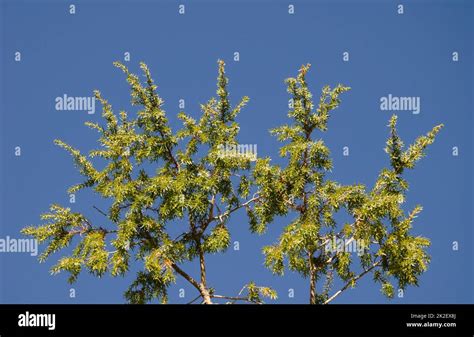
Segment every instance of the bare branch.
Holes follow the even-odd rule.
[[[192,304],[198,300],[198,299],[202,297],[202,296],[200,293],[196,298],[186,304]]]
[[[380,260],[372,264],[369,268],[365,270],[361,273],[352,278],[338,291],[334,294],[327,300],[322,304],[327,304],[331,302],[332,301],[344,291],[348,289],[351,284],[352,284],[375,268],[381,264],[382,260]]]
[[[174,270],[180,275],[184,278],[190,283],[199,291],[201,292],[201,289],[199,283],[193,278],[188,274],[181,269],[177,264],[173,263],[171,265]]]
[[[243,203],[231,209],[212,218],[212,220],[218,220],[222,222],[224,217],[225,217],[238,210],[249,205],[251,203],[260,199],[260,196],[256,195],[258,194],[253,194],[255,195],[250,199]]]
[[[94,205],[93,204],[93,208],[97,210],[98,212],[107,217],[109,216],[103,211]]]
[[[263,304],[262,302],[254,301],[251,300],[246,297],[231,296],[215,295],[210,295],[210,297],[215,298],[222,299],[226,299],[234,301],[232,303],[236,302],[237,301],[243,301],[256,304]]]

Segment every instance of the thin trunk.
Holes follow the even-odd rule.
[[[190,283],[198,290],[205,304],[212,304],[210,294],[208,290],[203,284],[198,282],[188,274],[182,270],[179,266],[173,263],[172,265],[173,269]]]
[[[204,253],[202,249],[201,243],[199,238],[197,243],[197,247],[199,252],[200,268],[201,276],[200,289],[203,300],[205,304],[212,304],[212,303],[209,291],[207,288],[206,269],[205,262]]]
[[[313,259],[312,253],[309,253],[309,258],[308,256],[309,262],[310,282],[310,304],[316,304],[316,269],[314,264]]]
[[[202,234],[205,230],[204,226],[199,227],[201,228],[196,228],[195,224],[190,220],[190,224],[191,230],[196,246],[199,255],[200,269],[200,282],[198,283],[196,288],[198,289],[203,299],[203,304],[212,304],[210,293],[207,287],[206,276],[206,272],[204,254],[201,243]]]
[[[204,305],[205,304],[213,304],[211,300],[211,297],[209,292],[208,289],[201,284],[201,286],[200,284],[201,289],[200,291],[203,298]]]

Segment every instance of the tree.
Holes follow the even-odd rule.
[[[224,153],[228,146],[237,146],[238,124],[235,119],[249,99],[245,96],[235,107],[231,107],[223,61],[218,61],[217,96],[201,106],[202,113],[198,121],[183,112],[177,114],[183,125],[176,133],[171,128],[147,66],[141,63],[146,80],[144,84],[122,64],[115,63],[126,75],[131,88],[131,103],[140,107],[136,117],[131,118],[123,111],[116,117],[111,106],[96,90],[95,96],[102,103],[105,126],[88,122],[88,126],[98,131],[101,149],[91,150],[87,156],[60,140],[54,141],[70,153],[85,180],[69,189],[70,194],[87,188],[110,200],[110,206],[106,212],[94,207],[107,218],[108,226],[96,226],[84,215],[58,205],[52,205],[50,211],[42,216],[46,224],[24,228],[22,232],[48,244],[39,258],[42,262],[53,253],[77,243],[69,256],[62,257],[52,269],[53,274],[65,271],[70,273],[69,282],[75,282],[83,268],[99,277],[109,271],[114,277],[128,273],[131,256],[143,262],[143,268],[124,295],[130,303],[145,303],[157,299],[167,303],[167,290],[178,274],[195,288],[202,303],[209,304],[215,301],[262,303],[265,297],[275,299],[277,295],[273,289],[248,282],[236,296],[219,295],[209,284],[206,274],[206,255],[225,251],[230,245],[229,218],[237,211],[246,208],[251,232],[263,233],[276,216],[295,217],[285,228],[275,244],[263,248],[266,266],[276,274],[282,275],[286,268],[309,278],[310,304],[328,304],[370,272],[388,298],[394,295],[393,282],[397,282],[400,289],[417,284],[419,276],[426,270],[429,260],[426,249],[431,242],[426,238],[413,236],[410,232],[414,219],[421,210],[420,205],[406,215],[403,209],[408,184],[403,177],[404,170],[413,168],[443,126],[439,124],[406,149],[397,133],[395,115],[390,120],[390,133],[385,150],[389,156],[391,166],[381,171],[374,186],[369,190],[361,184],[343,185],[326,177],[332,166],[329,149],[316,133],[326,131],[330,112],[340,106],[339,96],[351,88],[339,85],[334,88],[324,87],[316,108],[305,78],[310,65],[302,66],[297,77],[286,80],[293,105],[288,115],[293,122],[270,131],[284,143],[279,154],[287,160],[284,167],[272,164],[270,158],[257,159],[254,165],[252,156]],[[194,278],[184,270],[183,264],[195,260],[199,265],[199,278]],[[353,220],[348,223],[338,223],[336,214],[344,210]],[[349,247],[363,247],[358,251],[360,266],[355,266]],[[343,287],[331,294],[336,276],[343,282]],[[182,224],[182,234],[173,237],[169,229]],[[108,164],[100,171],[93,163],[96,157]],[[109,243],[116,249],[108,252]]]
[[[426,270],[429,260],[426,250],[430,243],[427,238],[410,235],[413,221],[422,208],[418,206],[407,215],[402,208],[409,184],[403,178],[404,170],[414,168],[416,162],[424,156],[426,147],[433,142],[442,125],[436,126],[424,136],[420,137],[405,150],[396,129],[397,116],[393,116],[390,121],[390,133],[385,150],[390,157],[390,167],[381,171],[373,188],[369,192],[364,185],[342,185],[326,178],[326,174],[332,167],[329,150],[322,140],[318,138],[317,131],[326,131],[329,113],[340,105],[339,96],[351,88],[339,85],[332,89],[325,85],[316,110],[305,78],[310,65],[303,65],[297,77],[286,79],[288,91],[291,95],[293,106],[288,115],[292,120],[292,124],[282,126],[271,131],[281,142],[286,142],[280,149],[280,156],[287,158],[286,166],[271,165],[271,158],[259,159],[253,173],[254,180],[259,189],[259,197],[253,209],[248,209],[252,230],[261,234],[277,215],[295,215],[294,219],[285,227],[276,244],[264,247],[265,265],[278,275],[282,275],[287,268],[309,278],[310,304],[328,304],[347,289],[354,286],[361,277],[372,272],[374,280],[381,284],[383,293],[390,298],[395,294],[392,282],[396,281],[400,290],[409,285],[418,285],[418,276]],[[362,246],[359,268],[353,266],[353,257],[347,248],[356,243]],[[338,224],[334,214],[343,208],[353,219],[352,223]],[[339,277],[344,284],[342,288],[330,295],[335,277]],[[317,290],[317,282],[321,282],[321,291]]]
[[[110,206],[106,212],[94,207],[107,218],[107,225],[96,226],[86,216],[56,204],[52,205],[49,212],[41,215],[46,224],[24,228],[22,232],[48,244],[38,260],[44,261],[53,253],[77,242],[70,256],[62,257],[50,272],[54,274],[65,271],[70,273],[69,282],[75,282],[83,268],[99,278],[107,272],[114,276],[127,274],[132,256],[143,263],[143,270],[137,273],[136,278],[124,294],[130,303],[145,303],[157,299],[167,303],[167,290],[178,274],[195,287],[203,303],[210,304],[213,300],[244,301],[261,304],[263,297],[276,298],[276,292],[270,288],[257,286],[253,281],[244,286],[237,296],[218,295],[209,284],[206,274],[205,255],[225,251],[230,243],[228,220],[234,212],[254,201],[256,197],[249,198],[250,185],[247,176],[252,159],[247,156],[230,156],[221,154],[223,144],[235,145],[239,129],[236,117],[249,100],[245,96],[235,107],[231,107],[227,88],[228,80],[225,76],[225,63],[218,61],[217,96],[201,106],[202,113],[198,121],[181,111],[178,116],[184,126],[175,133],[170,128],[163,104],[148,68],[143,62],[140,66],[145,76],[145,84],[119,62],[113,63],[124,72],[131,89],[131,104],[141,107],[135,118],[131,118],[122,110],[118,116],[113,113],[111,105],[95,90],[95,98],[101,102],[105,125],[87,122],[87,126],[99,132],[100,149],[90,151],[87,156],[59,139],[54,142],[68,151],[85,180],[69,189],[70,194],[87,188],[110,200]],[[184,262],[199,261],[200,274],[197,280],[181,268]],[[184,223],[182,234],[172,238],[169,230],[170,226],[177,226],[176,222]],[[106,162],[105,166],[101,171],[92,162],[98,159]],[[107,249],[110,244],[115,248],[112,252]]]

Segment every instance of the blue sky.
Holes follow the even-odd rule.
[[[316,98],[323,86],[342,83],[353,88],[342,97],[342,105],[332,115],[327,132],[322,135],[332,152],[334,167],[330,177],[344,183],[363,183],[371,187],[380,169],[389,164],[383,150],[388,130],[386,126],[392,112],[380,110],[380,98],[387,95],[421,97],[421,113],[399,111],[399,132],[407,144],[436,124],[444,123],[445,127],[415,170],[406,174],[410,185],[406,211],[421,203],[425,209],[415,222],[414,233],[430,238],[432,262],[420,281],[420,288],[407,288],[403,298],[396,298],[390,303],[473,303],[472,125],[473,93],[472,43],[473,39],[473,4],[469,1],[224,1],[183,1],[187,14],[179,15],[176,1],[76,1],[76,15],[69,14],[69,1],[2,1],[0,10],[0,113],[0,176],[0,237],[20,237],[19,230],[27,225],[39,223],[39,215],[55,202],[67,205],[69,201],[66,189],[81,180],[68,154],[52,143],[57,137],[86,152],[96,146],[96,133],[82,125],[87,120],[100,121],[99,107],[93,116],[81,111],[55,111],[55,98],[64,94],[72,96],[91,96],[94,89],[99,89],[116,110],[131,111],[128,87],[121,72],[112,66],[113,61],[122,60],[126,51],[132,58],[126,65],[137,73],[139,61],[145,61],[151,70],[172,125],[177,126],[178,99],[185,98],[187,114],[199,116],[199,105],[214,95],[217,59],[226,60],[232,101],[236,103],[244,95],[250,96],[250,101],[239,117],[241,143],[258,144],[258,157],[277,157],[279,144],[267,131],[290,120],[286,117],[288,98],[283,80],[295,74],[303,62],[313,64],[307,79]],[[0,303],[123,303],[122,293],[132,277],[95,279],[84,273],[73,287],[77,296],[70,299],[66,275],[50,276],[48,269],[59,255],[42,265],[28,254],[0,253]],[[279,303],[307,303],[309,282],[290,272],[277,278],[264,268],[261,247],[274,241],[291,217],[277,219],[263,236],[251,235],[243,211],[230,221],[232,241],[240,241],[240,250],[209,257],[209,283],[221,293],[235,294],[250,280],[274,287],[280,294]],[[368,276],[354,289],[339,297],[334,303],[389,303]],[[101,203],[97,196],[80,192],[72,208],[97,221],[104,219],[90,206]],[[182,279],[170,289],[170,301],[181,303],[194,299],[195,293]],[[288,15],[288,3],[295,4],[295,15]],[[180,287],[186,290],[186,299],[177,298]],[[343,157],[343,146],[350,146],[350,156]],[[404,4],[404,15],[397,14],[398,3]],[[452,251],[452,241],[459,241],[459,251]],[[21,146],[21,157],[14,156],[15,146]],[[288,288],[295,289],[295,298],[288,298]],[[459,147],[459,156],[452,156],[453,146]],[[349,62],[343,62],[343,52],[349,52]],[[234,52],[240,52],[240,61],[233,61]],[[459,52],[459,61],[452,61],[453,52]],[[189,265],[185,268],[193,274],[197,266]],[[21,61],[15,62],[15,54],[20,51]]]

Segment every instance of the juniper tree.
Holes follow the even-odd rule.
[[[56,204],[52,205],[49,212],[42,215],[43,225],[24,228],[22,232],[48,244],[38,259],[43,262],[52,254],[74,245],[70,254],[61,258],[51,271],[54,274],[65,271],[70,273],[69,282],[75,282],[83,269],[99,277],[108,272],[113,276],[126,275],[134,258],[144,265],[124,295],[130,303],[143,303],[158,299],[165,303],[169,299],[167,290],[178,274],[194,287],[203,303],[212,303],[212,299],[261,303],[263,297],[276,298],[276,292],[270,288],[258,286],[250,281],[237,296],[218,295],[207,279],[205,255],[225,251],[231,242],[228,221],[232,213],[252,202],[256,197],[250,197],[250,182],[247,176],[252,159],[247,156],[223,156],[220,151],[223,145],[236,145],[239,128],[236,117],[249,100],[246,96],[233,108],[230,103],[224,61],[218,61],[217,96],[201,106],[202,112],[197,120],[181,111],[178,116],[184,126],[176,132],[171,129],[163,105],[163,99],[158,95],[148,67],[141,63],[144,74],[144,83],[121,63],[115,63],[125,74],[131,89],[131,103],[140,109],[132,119],[122,110],[117,117],[108,102],[95,90],[95,97],[103,105],[102,114],[105,124],[86,122],[87,126],[98,131],[100,148],[90,151],[87,156],[59,139],[54,142],[71,154],[79,171],[84,177],[84,181],[70,188],[68,193],[75,193],[83,189],[91,189],[111,202],[105,211],[93,206],[106,217],[97,225],[86,215]],[[181,266],[188,261],[197,261],[201,275],[195,279]],[[178,225],[182,233],[172,238],[170,229]],[[100,170],[94,161],[100,159],[107,164]]]
[[[425,135],[419,138],[405,150],[396,129],[397,116],[390,118],[390,134],[385,149],[390,159],[390,167],[381,171],[373,188],[368,191],[362,184],[342,185],[328,178],[327,174],[332,168],[330,152],[318,132],[326,131],[330,112],[338,107],[340,100],[339,96],[351,88],[339,85],[332,89],[328,85],[323,88],[319,103],[316,107],[306,80],[309,64],[300,69],[297,77],[286,79],[288,93],[292,96],[292,107],[288,115],[293,122],[270,131],[285,143],[280,149],[280,155],[287,159],[284,166],[273,165],[270,158],[258,159],[253,175],[259,189],[259,196],[254,208],[248,207],[252,230],[259,233],[265,231],[267,225],[278,215],[295,216],[286,227],[275,244],[264,247],[265,264],[275,274],[282,275],[286,268],[309,278],[309,296],[311,304],[327,304],[348,288],[353,287],[360,278],[372,272],[374,280],[379,283],[384,294],[391,298],[394,294],[393,282],[397,282],[400,290],[409,285],[418,285],[418,276],[426,270],[430,258],[425,250],[431,242],[426,238],[412,235],[410,231],[413,222],[422,207],[417,205],[408,215],[402,210],[408,185],[403,176],[404,170],[414,168],[416,162],[424,156],[426,147],[433,142],[442,125],[438,125]],[[355,242],[362,243],[364,249],[359,258],[360,266],[355,266],[355,258],[346,248]],[[354,221],[347,223],[337,223],[335,214],[340,210],[345,210]],[[336,277],[344,282],[342,288],[331,294]]]

